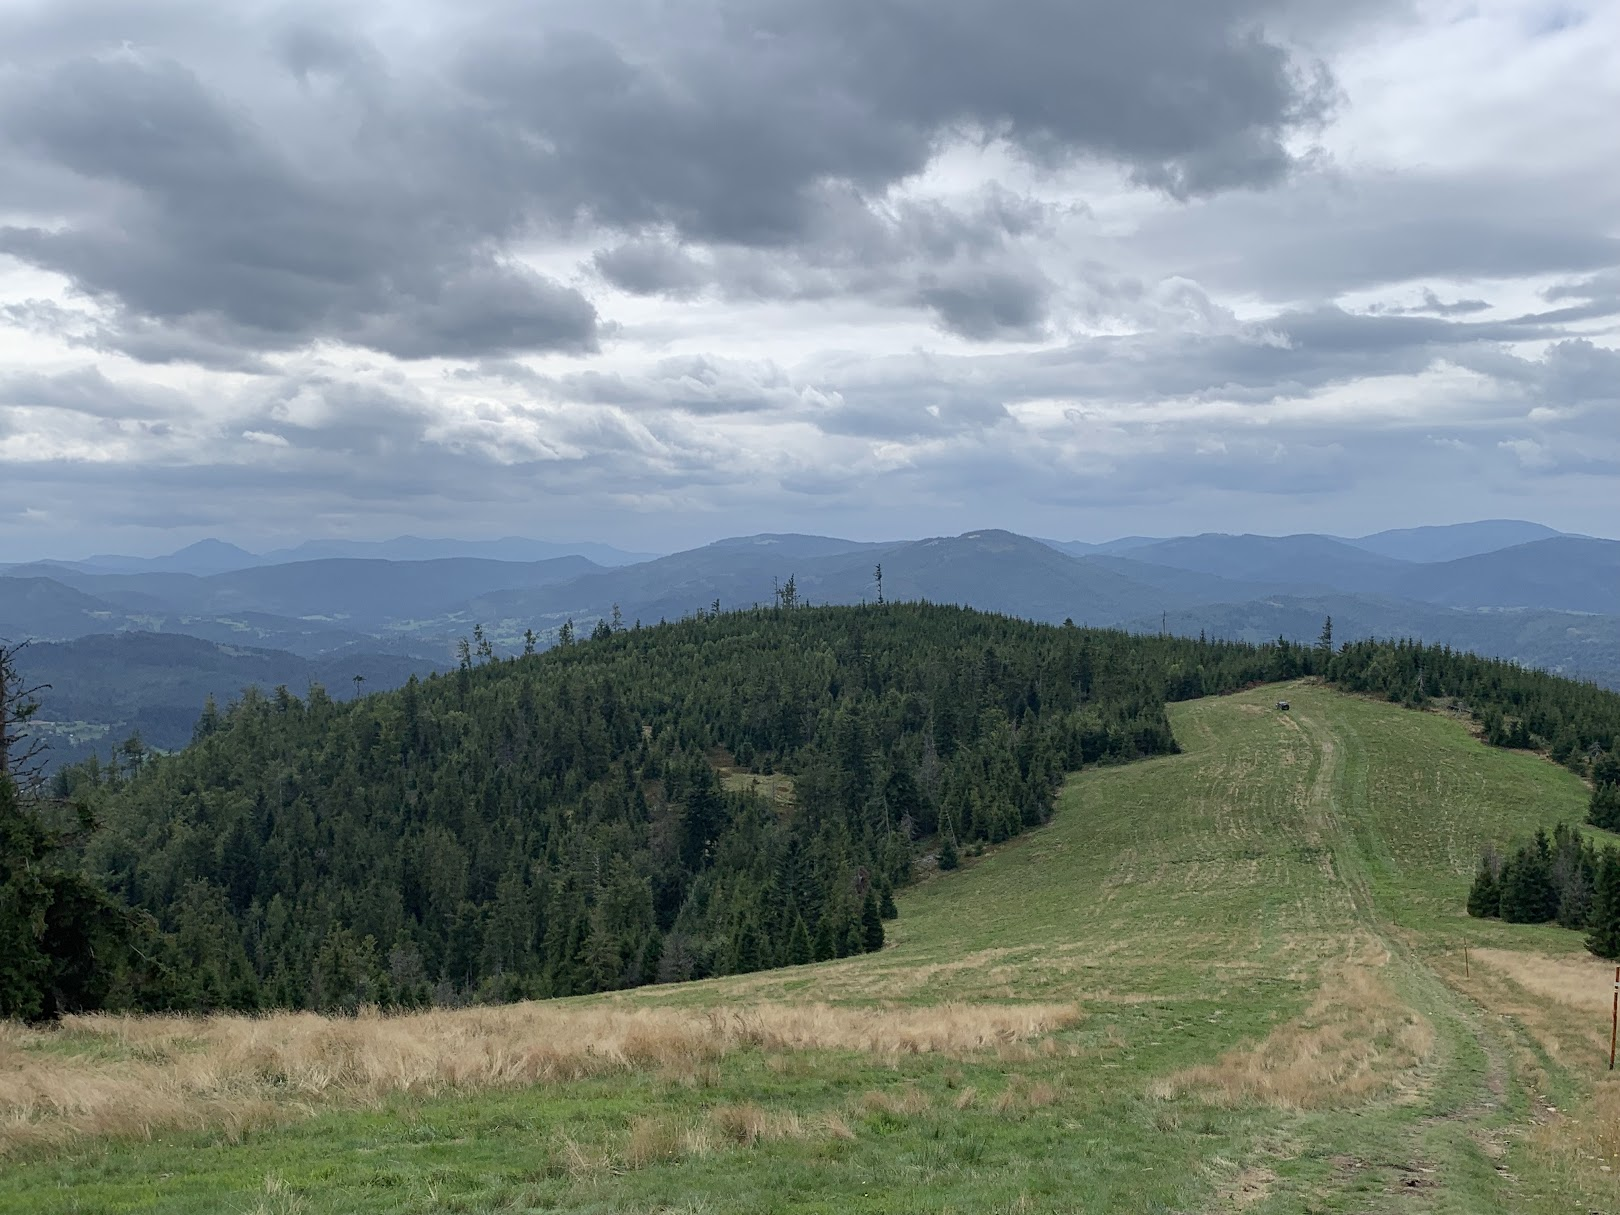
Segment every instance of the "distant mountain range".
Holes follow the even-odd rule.
[[[137,573],[150,572],[207,575],[328,558],[351,558],[396,561],[422,561],[452,558],[477,558],[509,562],[534,562],[579,555],[600,566],[619,566],[648,560],[657,554],[629,552],[594,542],[567,544],[515,537],[475,541],[405,536],[383,541],[320,540],[259,554],[217,539],[202,540],[165,556],[147,558],[101,554],[78,560],[53,561],[48,564],[87,573]]]
[[[464,543],[407,538],[374,544],[319,542],[258,556],[219,541],[204,541],[163,558],[103,557],[0,567],[0,637],[62,643],[32,650],[55,666],[49,716],[122,729],[134,724],[172,741],[209,693],[228,697],[247,684],[301,688],[312,680],[341,692],[358,672],[376,689],[454,662],[455,642],[481,624],[500,652],[513,652],[530,628],[547,645],[566,621],[586,630],[617,607],[627,624],[770,602],[791,577],[801,602],[859,603],[883,597],[964,604],[1027,618],[1248,639],[1282,636],[1313,641],[1329,613],[1341,640],[1365,635],[1418,637],[1620,686],[1620,542],[1561,533],[1518,520],[1389,531],[1352,539],[1324,535],[1132,537],[1104,544],[1038,540],[999,530],[881,544],[791,533],[736,537],[680,553],[646,559],[604,546],[562,546],[516,539]]]

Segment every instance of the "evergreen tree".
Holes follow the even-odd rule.
[[[788,939],[784,961],[787,966],[800,965],[815,961],[815,956],[810,938],[801,916],[795,915],[792,928]]]
[[[1558,893],[1557,922],[1563,927],[1575,930],[1586,928],[1596,883],[1598,858],[1594,849],[1586,843],[1578,831],[1561,822],[1555,830],[1553,838],[1552,867],[1553,882]]]
[[[1620,831],[1620,783],[1603,782],[1595,785],[1590,798],[1588,814],[1588,821],[1594,825],[1609,831]]]
[[[69,845],[80,842],[95,826],[88,808],[46,802],[37,794],[38,745],[27,738],[24,728],[38,706],[32,694],[42,689],[24,687],[15,669],[15,648],[0,646],[0,1018],[31,1019],[100,1008],[119,990],[127,1002],[136,1003],[143,978],[135,969],[139,920],[69,862]],[[54,826],[49,820],[70,813],[75,822],[70,830]]]
[[[960,863],[957,848],[951,835],[947,833],[942,842],[939,854],[939,867],[943,872],[957,869]]]
[[[1493,849],[1487,849],[1482,858],[1467,899],[1467,914],[1477,918],[1501,918],[1500,860]]]
[[[839,927],[836,954],[840,958],[855,956],[865,951],[865,937],[860,914],[851,906],[846,909]]]
[[[1620,957],[1620,852],[1613,847],[1604,849],[1600,860],[1592,905],[1588,918],[1587,948],[1599,957],[1614,959]]]
[[[879,912],[882,920],[892,920],[898,918],[898,910],[895,904],[891,885],[885,881],[880,888]]]
[[[1550,859],[1550,848],[1544,832],[1538,832],[1536,840],[1523,846],[1504,864],[1501,876],[1501,918],[1510,923],[1545,923],[1555,919],[1558,907],[1558,893],[1553,880]]]
[[[877,901],[870,887],[866,892],[861,915],[862,941],[865,952],[876,952],[882,948],[885,940],[885,932]]]
[[[818,962],[830,960],[838,956],[838,938],[835,934],[834,918],[830,911],[822,915],[817,925],[812,944],[813,959]]]

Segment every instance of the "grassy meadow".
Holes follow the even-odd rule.
[[[1485,749],[1456,721],[1295,684],[1289,714],[1273,710],[1277,688],[1171,706],[1182,755],[1073,776],[1052,825],[904,892],[883,952],[821,965],[576,1000],[390,1017],[77,1018],[49,1031],[0,1026],[0,1212],[771,1212],[1573,1212],[1620,1211],[1620,1082],[1606,1073],[1612,971],[1586,955],[1573,932],[1469,921],[1460,909],[1481,844],[1583,817],[1586,791],[1572,775],[1533,756]]]

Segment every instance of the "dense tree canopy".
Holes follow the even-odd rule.
[[[88,873],[118,900],[150,912],[160,926],[167,978],[127,997],[177,1007],[319,1007],[571,994],[848,955],[881,946],[894,888],[910,880],[920,858],[949,869],[971,852],[1046,821],[1064,772],[1175,750],[1164,703],[1314,673],[1353,690],[1420,705],[1442,697],[1473,712],[1493,743],[1549,746],[1573,766],[1604,760],[1620,727],[1620,697],[1504,664],[1415,645],[1382,643],[1258,646],[1039,625],[962,609],[913,604],[807,609],[780,600],[774,608],[701,616],[652,628],[599,627],[590,639],[505,661],[469,644],[457,672],[341,705],[322,691],[255,693],[201,718],[192,747],[169,757],[126,746],[115,765],[93,764],[61,774],[56,792],[88,803],[104,825],[83,852]],[[786,796],[761,797],[743,773],[785,775]],[[1493,874],[1497,913],[1507,894]]]

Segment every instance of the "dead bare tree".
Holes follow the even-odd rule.
[[[28,686],[17,670],[17,657],[28,643],[10,645],[0,639],[0,775],[9,776],[20,792],[35,792],[43,782],[44,756],[47,745],[44,740],[29,733],[27,726],[40,707],[36,695],[50,687],[46,684]]]

